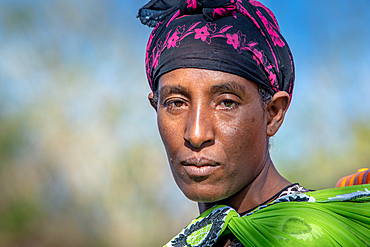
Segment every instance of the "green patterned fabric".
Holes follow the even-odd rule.
[[[235,210],[227,206],[216,206],[206,211],[193,221],[178,235],[165,246],[170,247],[193,247],[197,246],[206,247],[212,246],[220,236],[232,233],[244,246],[297,246],[370,246],[370,185],[359,185],[346,187],[329,189],[303,193],[298,193],[279,198],[271,203],[260,207],[243,217],[239,216]]]

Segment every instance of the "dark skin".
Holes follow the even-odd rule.
[[[227,205],[233,208],[239,213],[252,209],[264,202],[290,183],[278,173],[273,164],[269,154],[269,138],[277,132],[283,121],[289,102],[289,95],[285,92],[277,92],[269,104],[262,103],[256,84],[242,77],[228,73],[217,71],[189,68],[184,68],[165,73],[159,80],[158,102],[153,93],[149,93],[149,99],[157,114],[158,126],[162,140],[165,146],[172,173],[177,184],[184,194],[191,200],[198,202],[200,214],[215,205]],[[231,238],[224,238],[217,241],[217,246],[229,246]]]

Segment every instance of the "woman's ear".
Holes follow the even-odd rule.
[[[267,118],[267,136],[271,137],[271,136],[275,135],[277,131],[278,131],[284,120],[285,114],[288,108],[290,102],[290,98],[287,92],[283,91],[279,91],[273,95],[273,97],[270,103],[266,106]]]
[[[158,101],[155,96],[153,92],[152,92],[148,95],[148,99],[151,105],[155,110],[156,111],[157,111]]]

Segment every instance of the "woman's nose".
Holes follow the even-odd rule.
[[[192,147],[196,149],[200,149],[213,144],[215,138],[212,120],[212,114],[211,110],[201,105],[200,105],[191,111],[186,122],[186,126],[184,136],[184,140],[189,143]]]

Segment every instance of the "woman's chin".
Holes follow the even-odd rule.
[[[221,192],[214,189],[211,190],[211,191],[207,189],[198,189],[196,190],[182,190],[182,191],[187,198],[192,201],[202,203],[214,203],[222,200],[228,197],[223,194],[218,192]]]

